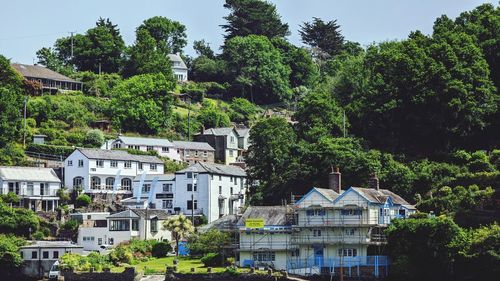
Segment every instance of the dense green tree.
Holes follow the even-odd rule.
[[[190,80],[201,82],[208,82],[210,81],[222,83],[226,82],[226,64],[224,60],[217,58],[212,58],[202,55],[194,59],[192,62],[190,70]]]
[[[40,221],[36,214],[32,211],[28,209],[22,208],[12,208],[5,203],[0,201],[0,233],[9,234],[13,234],[18,236],[29,237],[30,234],[35,232],[39,229]]]
[[[71,74],[71,77],[83,83],[83,90],[84,94],[92,96],[101,97],[110,97],[112,88],[118,84],[122,79],[120,75],[116,73],[109,73],[97,74],[93,72],[87,71]]]
[[[275,5],[266,1],[258,0],[226,0],[224,6],[226,8],[230,10],[230,14],[223,18],[228,22],[221,26],[227,34],[225,36],[226,40],[237,36],[262,35],[269,38],[289,36],[289,31],[288,24],[282,23],[281,18],[277,12]]]
[[[279,50],[275,48],[269,39],[263,36],[252,35],[244,37],[235,37],[226,41],[223,52],[223,56],[227,63],[227,70],[229,74],[231,83],[235,91],[242,92],[244,97],[248,98],[250,101],[260,103],[269,103],[287,100],[291,94],[289,83],[290,68],[283,63],[283,59]]]
[[[23,86],[22,78],[10,65],[10,61],[4,57],[0,55],[0,133],[0,149],[8,143],[12,141],[17,140],[20,135],[22,111],[23,97],[25,93]]]
[[[165,17],[160,16],[156,16],[145,20],[137,29],[137,34],[142,33],[140,32],[144,31],[155,40],[156,51],[157,51],[165,55],[172,53],[182,53],[182,49],[186,46],[187,42],[186,37],[186,27],[179,22],[171,20]]]
[[[26,241],[23,239],[10,235],[0,234],[0,273],[3,278],[14,278],[13,280],[18,278],[22,278],[20,274],[20,267],[23,261],[20,252],[20,247],[25,245]]]
[[[326,22],[319,18],[314,17],[312,22],[304,22],[299,31],[299,33],[304,43],[314,48],[318,48],[329,55],[334,56],[338,54],[342,51],[344,43],[344,38],[340,30],[340,26],[337,24],[337,20],[329,21]]]
[[[231,121],[227,113],[218,108],[211,106],[210,106],[202,108],[199,114],[196,118],[205,128],[225,127],[229,126]]]
[[[52,48],[48,48],[44,47],[36,52],[37,60],[38,58],[38,63],[52,70],[64,75],[68,75],[73,74],[74,70],[72,66],[68,66],[58,55],[57,51]]]
[[[223,253],[224,247],[230,243],[230,238],[228,234],[220,231],[216,229],[212,229],[198,235],[193,235],[189,238],[188,243],[191,256],[202,256],[208,253]]]
[[[120,128],[125,131],[131,131],[149,134],[156,133],[169,126],[169,119],[171,116],[173,101],[173,97],[170,91],[174,90],[175,84],[173,76],[165,77],[162,73],[150,74],[138,75],[123,81],[116,86],[113,90],[111,104],[111,108],[114,124],[116,124],[116,128]]]
[[[230,119],[234,122],[245,122],[253,119],[257,113],[258,112],[258,108],[257,106],[246,99],[242,98],[235,98],[231,101],[230,108]]]
[[[202,39],[203,40],[195,40],[193,43],[193,48],[196,52],[198,56],[204,56],[208,58],[213,59],[215,58],[215,54],[213,50],[210,48],[209,44]]]

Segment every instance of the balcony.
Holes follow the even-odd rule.
[[[382,234],[360,235],[325,235],[315,237],[312,235],[292,235],[291,244],[303,245],[322,244],[328,244],[332,245],[337,244],[382,244],[387,242],[386,236]]]
[[[344,226],[365,226],[378,225],[379,223],[378,218],[369,218],[366,216],[357,216],[353,217],[349,216],[337,216],[333,217],[323,216],[300,216],[297,222],[297,227],[321,227]]]

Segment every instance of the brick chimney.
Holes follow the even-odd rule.
[[[335,171],[332,165],[332,170],[330,174],[329,175],[329,188],[333,190],[337,193],[340,194],[341,192],[341,174],[338,167],[335,168]]]
[[[373,188],[374,189],[379,190],[379,180],[376,174],[377,173],[373,173],[369,180],[369,188]]]

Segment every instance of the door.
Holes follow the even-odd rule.
[[[321,267],[323,266],[324,250],[322,246],[315,246],[314,249],[314,265],[317,266]]]

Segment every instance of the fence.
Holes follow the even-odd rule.
[[[383,276],[387,276],[390,259],[386,256],[359,256],[351,257],[347,256],[343,257],[327,258],[319,256],[315,256],[304,259],[290,259],[287,263],[287,271],[292,272],[304,271],[301,273],[313,272],[320,273],[331,275],[337,275],[341,266],[344,270],[344,275],[351,277],[358,277],[364,275],[369,275],[377,277]]]

